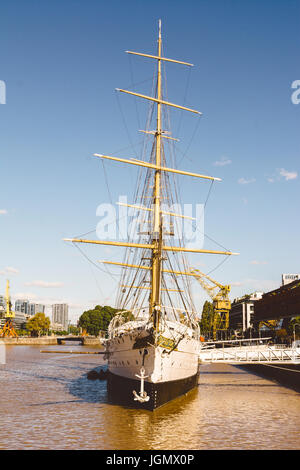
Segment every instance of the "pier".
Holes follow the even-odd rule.
[[[291,348],[278,345],[274,346],[260,345],[238,346],[218,348],[208,349],[203,349],[199,355],[199,361],[202,363],[226,363],[234,365],[235,364],[252,364],[257,363],[261,364],[268,363],[277,364],[300,363],[300,341],[296,341]]]

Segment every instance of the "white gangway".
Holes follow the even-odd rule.
[[[217,363],[240,364],[271,363],[300,363],[300,340],[294,341],[291,347],[283,345],[253,344],[270,338],[255,338],[250,340],[239,340],[212,342],[205,343],[199,355],[199,359],[200,363]],[[231,342],[232,343],[237,345],[230,346]],[[248,342],[250,344],[243,345]]]

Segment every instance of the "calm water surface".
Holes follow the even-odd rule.
[[[40,354],[41,346],[7,346],[6,351],[6,365],[0,365],[0,449],[87,449],[126,450],[153,449],[158,450],[175,449],[300,449],[299,425],[300,421],[300,402],[298,393],[273,382],[228,365],[202,365],[199,387],[184,397],[180,398],[153,412],[122,408],[108,402],[105,382],[87,380],[86,375],[89,370],[98,369],[105,364],[101,355]],[[49,346],[48,349],[71,350],[92,350],[88,347],[68,346]]]

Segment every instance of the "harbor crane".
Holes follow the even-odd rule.
[[[6,289],[6,293],[5,297],[6,303],[6,313],[4,314],[5,322],[5,323],[2,329],[0,329],[0,337],[18,337],[18,335],[15,330],[12,320],[15,316],[15,312],[12,311],[11,306],[11,301],[9,291],[9,282],[7,279]]]
[[[202,287],[208,294],[211,298],[213,302],[213,310],[214,310],[212,326],[213,338],[215,341],[217,338],[217,331],[224,331],[228,329],[229,325],[229,312],[231,307],[231,303],[228,296],[230,291],[230,285],[223,285],[219,283],[206,274],[197,269],[193,268],[190,271],[193,276],[195,277]]]

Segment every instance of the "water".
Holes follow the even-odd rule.
[[[93,369],[98,369],[106,363],[100,355],[41,354],[39,346],[7,346],[6,351],[6,365],[0,365],[0,449],[87,449],[128,450],[153,449],[157,450],[202,449],[300,449],[299,429],[300,402],[298,393],[273,382],[228,365],[202,365],[198,388],[192,391],[185,397],[180,398],[153,412],[122,408],[108,402],[105,382],[87,380],[86,373]],[[91,350],[91,347],[73,346],[49,346],[48,349],[71,350]]]

